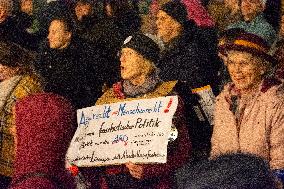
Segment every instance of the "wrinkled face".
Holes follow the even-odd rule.
[[[49,44],[50,48],[55,49],[62,49],[68,46],[69,43],[71,39],[71,32],[67,31],[66,32],[66,28],[63,22],[59,20],[53,20],[50,25],[49,29],[48,40],[49,40]]]
[[[88,16],[92,14],[92,8],[91,4],[86,3],[84,4],[79,2],[79,4],[78,2],[75,8],[75,13],[77,17],[77,18],[80,22],[84,16]]]
[[[19,68],[17,67],[10,67],[0,64],[0,82],[8,79],[14,76],[18,73]]]
[[[264,10],[264,5],[263,5],[261,0],[242,0],[241,5],[241,11],[245,21],[249,21],[253,20],[256,16]]]
[[[147,64],[146,60],[139,54],[134,50],[130,48],[123,48],[121,52],[120,63],[121,61],[121,75],[122,79],[127,80],[133,80],[141,76],[141,75],[145,75],[145,76],[149,73],[151,65],[149,64]]]
[[[169,41],[175,37],[179,35],[180,27],[181,29],[181,24],[179,23],[165,12],[161,10],[159,10],[157,15],[157,19],[156,22],[158,35],[164,42],[168,42]]]
[[[245,52],[233,51],[229,51],[228,54],[227,58],[225,62],[227,66],[230,75],[233,82],[240,91],[246,91],[252,89],[259,84],[262,79],[262,75],[265,73],[266,69],[261,62],[262,60],[255,57],[251,54]]]
[[[33,11],[33,0],[21,0],[20,8],[22,12],[24,12],[30,15],[32,15]]]

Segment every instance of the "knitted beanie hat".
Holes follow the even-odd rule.
[[[174,0],[164,4],[164,5],[159,9],[165,12],[170,16],[181,24],[183,25],[188,21],[187,14],[187,10],[184,4],[177,0]]]
[[[151,61],[155,64],[158,62],[160,50],[157,44],[150,38],[143,34],[138,33],[131,36],[130,36],[125,40],[123,45],[122,48],[130,48],[134,50],[144,57],[145,58]]]
[[[7,15],[10,15],[8,16],[12,15],[13,9],[13,0],[0,0],[0,7],[4,8],[7,12]]]
[[[72,180],[65,168],[65,158],[67,150],[76,128],[76,119],[75,112],[68,101],[62,97],[51,93],[41,93],[29,96],[20,101],[16,105],[16,158],[14,164],[14,170],[13,179],[14,181],[21,177],[30,173],[39,172],[55,177],[67,186],[73,186]]]

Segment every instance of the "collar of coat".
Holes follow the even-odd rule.
[[[264,78],[259,87],[258,92],[265,93],[271,88],[275,86],[280,85],[282,82],[275,78]],[[226,95],[226,101],[230,104],[231,104],[231,100],[232,96],[239,96],[240,94],[238,90],[236,88],[234,84],[235,83],[230,83],[224,88]]]
[[[177,83],[177,81],[170,81],[166,82],[162,82],[157,86],[155,90],[144,95],[140,97],[136,98],[127,98],[124,94],[122,89],[121,82],[119,82],[113,85],[113,88],[112,88],[108,90],[100,97],[96,103],[96,105],[108,104],[113,103],[124,101],[129,101],[133,100],[142,99],[156,98],[158,97],[170,95],[173,91],[174,88]]]

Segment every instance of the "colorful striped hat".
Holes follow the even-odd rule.
[[[269,62],[271,62],[274,66],[277,62],[277,60],[269,54],[270,47],[264,39],[257,35],[250,33],[243,31],[245,30],[237,29],[233,29],[226,31],[222,36],[219,41],[218,48],[219,46],[219,52],[224,55],[226,55],[228,51],[234,50],[243,52],[247,52],[251,54],[262,58]]]

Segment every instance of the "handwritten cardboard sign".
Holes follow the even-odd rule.
[[[145,99],[121,102],[90,107],[78,110],[77,112],[78,128],[73,138],[67,154],[67,160],[78,166],[86,167],[93,166],[98,166],[116,164],[122,164],[130,161],[134,163],[165,163],[167,158],[167,146],[172,124],[172,119],[177,107],[178,99],[176,96],[169,96],[150,99]]]

